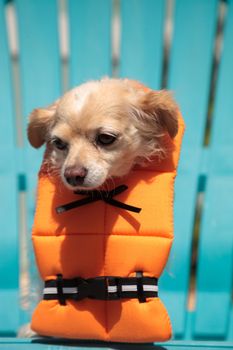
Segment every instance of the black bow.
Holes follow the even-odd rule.
[[[87,197],[60,206],[56,208],[56,213],[60,214],[68,210],[82,206],[91,203],[101,200],[113,206],[124,209],[130,211],[138,213],[142,210],[140,208],[133,206],[120,202],[113,198],[115,196],[123,192],[129,188],[125,185],[121,185],[110,191],[100,191],[96,190],[88,191],[84,191],[82,190],[74,192],[74,193],[82,195],[86,195]]]

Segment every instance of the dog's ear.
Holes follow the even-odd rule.
[[[58,101],[55,101],[53,104],[45,108],[41,108],[35,109],[32,112],[29,117],[29,121],[27,131],[28,139],[30,143],[33,147],[37,148],[41,147],[44,143],[46,139],[46,135],[48,131],[52,124],[53,124],[57,106]]]
[[[178,131],[178,107],[171,95],[171,93],[165,90],[159,91],[150,91],[143,93],[139,99],[139,110],[141,110],[144,117],[149,124],[153,127],[153,123],[156,128],[162,133],[166,131],[172,139],[175,137]]]

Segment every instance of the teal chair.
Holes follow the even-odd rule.
[[[69,0],[65,1],[47,0],[15,0],[10,2],[0,0],[0,184],[1,201],[0,220],[1,227],[0,246],[0,337],[0,349],[66,349],[71,348],[148,349],[233,348],[233,319],[232,296],[233,266],[233,1],[203,0],[114,0]],[[36,178],[43,151],[34,151],[28,144],[26,137],[27,116],[33,108],[51,103],[67,89],[90,79],[97,79],[105,75],[135,78],[155,89],[165,87],[172,90],[180,106],[187,126],[176,185],[175,204],[175,239],[169,263],[160,282],[160,295],[169,310],[174,330],[174,341],[160,345],[126,345],[54,341],[43,339],[15,339],[18,328],[30,318],[30,308],[21,305],[20,298],[22,289],[20,281],[22,256],[20,234],[24,222],[29,236],[33,220]],[[59,12],[65,4],[68,17],[69,37],[69,56],[61,58],[59,34]],[[10,54],[6,12],[10,5],[15,11],[19,51],[19,55],[15,58]],[[112,30],[116,36],[120,29],[120,41],[119,58],[112,48]],[[173,27],[172,35],[165,37],[164,33],[169,15]],[[213,55],[220,39],[222,43],[221,55],[214,60]],[[116,24],[120,17],[120,27]],[[190,298],[194,300],[190,307]]]

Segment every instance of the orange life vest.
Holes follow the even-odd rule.
[[[124,184],[129,188],[112,197],[117,201],[142,208],[140,213],[131,212],[100,200],[58,214],[55,209],[65,203],[73,202],[85,198],[82,194],[76,194],[66,188],[58,177],[50,177],[42,164],[39,177],[36,212],[32,236],[36,259],[41,277],[47,284],[47,300],[42,300],[37,307],[32,318],[32,329],[42,335],[82,339],[90,339],[123,342],[140,342],[163,341],[169,339],[171,335],[171,325],[166,309],[157,295],[157,287],[155,282],[160,276],[166,264],[173,239],[173,198],[174,184],[184,128],[184,123],[180,114],[178,134],[172,142],[168,136],[166,141],[173,146],[166,159],[161,161],[155,160],[145,168],[135,167],[127,177],[115,180],[115,187]],[[85,297],[81,298],[66,298],[61,279],[76,282],[80,289],[93,278],[95,282],[101,276],[113,276],[122,278],[125,282],[125,289],[130,288],[136,296],[102,300]],[[112,294],[120,292],[121,296],[125,293],[122,286],[116,286],[113,278],[113,286],[107,285]],[[143,272],[144,283],[136,276],[136,272]],[[151,289],[153,296],[146,297],[146,288]],[[52,293],[58,294],[57,298],[49,298]],[[68,286],[65,293],[75,291]],[[103,278],[102,282],[109,284],[108,278]],[[152,281],[149,287],[147,281]],[[129,277],[133,278],[131,284]]]

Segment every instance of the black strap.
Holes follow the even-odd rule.
[[[115,300],[127,298],[136,298],[141,302],[145,302],[147,297],[158,297],[158,279],[154,277],[150,277],[144,276],[143,276],[142,272],[140,276],[130,277],[100,276],[100,277],[85,279],[79,277],[72,279],[63,279],[61,275],[57,279],[45,281],[44,292],[44,300],[52,300],[57,299],[63,306],[66,299],[70,299],[78,301],[87,298],[101,300]]]
[[[119,194],[125,191],[128,187],[125,185],[121,185],[110,191],[100,191],[96,190],[90,191],[75,191],[74,193],[88,196],[79,200],[68,203],[60,206],[56,208],[56,213],[60,214],[68,210],[82,206],[100,200],[102,200],[107,203],[113,206],[130,211],[138,213],[141,211],[141,208],[135,207],[119,201],[118,200],[112,198]]]
[[[63,279],[61,274],[58,274],[57,277],[56,281],[57,287],[57,292],[58,298],[60,305],[66,305],[66,300],[65,296],[63,292]]]
[[[140,303],[145,302],[146,302],[146,298],[144,294],[143,287],[143,273],[141,271],[137,271],[139,272],[136,272],[137,286],[138,294],[138,298]]]

